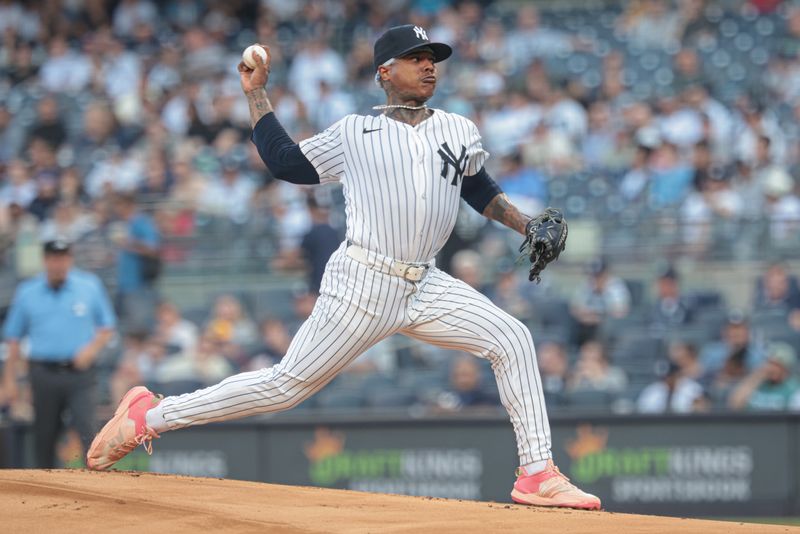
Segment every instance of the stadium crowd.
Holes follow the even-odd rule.
[[[410,22],[427,28],[429,37],[453,44],[454,57],[440,65],[441,84],[431,105],[470,116],[478,125],[491,158],[488,170],[522,210],[535,214],[548,204],[563,206],[570,220],[594,221],[608,250],[621,243],[630,256],[655,244],[668,261],[679,257],[741,259],[779,253],[790,260],[800,253],[800,4],[776,1],[647,0],[572,9],[509,2],[429,0],[341,1],[32,1],[0,0],[0,264],[5,274],[21,279],[36,272],[38,243],[58,237],[74,242],[78,264],[100,271],[116,266],[115,239],[120,227],[119,199],[134,199],[152,221],[167,268],[189,263],[195,251],[186,240],[205,235],[227,259],[256,255],[264,272],[292,272],[309,266],[308,291],[296,292],[281,311],[245,294],[219,296],[210,312],[186,309],[135,289],[126,293],[124,270],[107,280],[116,290],[124,337],[108,366],[107,397],[116,399],[133,383],[157,384],[165,394],[213,383],[233,372],[267,366],[283,357],[296,325],[309,314],[330,245],[344,234],[341,194],[327,186],[311,191],[272,179],[249,141],[249,115],[236,70],[242,49],[254,42],[270,44],[273,56],[269,92],[278,117],[296,141],[314,134],[349,112],[365,113],[383,97],[372,81],[372,42],[389,25]],[[532,326],[545,388],[553,408],[691,412],[718,409],[800,409],[796,359],[800,343],[800,289],[788,263],[774,261],[754,283],[751,310],[728,310],[724,294],[682,290],[678,269],[667,264],[651,282],[622,280],[603,257],[588,264],[584,286],[531,288],[511,262],[515,238],[463,209],[455,231],[438,262]],[[376,346],[309,404],[321,407],[426,407],[444,410],[498,404],[494,382],[485,363],[392,339]]]

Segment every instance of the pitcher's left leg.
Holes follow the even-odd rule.
[[[489,360],[495,375],[502,403],[508,412],[516,435],[520,466],[512,497],[517,502],[546,506],[561,506],[594,509],[600,509],[599,499],[576,488],[555,467],[551,458],[551,437],[535,350],[530,332],[521,322],[496,306],[487,298],[466,284],[438,270],[433,270],[421,286],[420,293],[411,305],[412,325],[401,332],[417,339],[439,346],[464,351]]]

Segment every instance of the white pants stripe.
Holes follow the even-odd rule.
[[[515,432],[521,465],[550,458],[550,432],[532,338],[526,327],[469,286],[434,268],[422,282],[412,283],[397,277],[376,272],[346,256],[343,245],[332,257],[328,264],[316,306],[293,340],[285,357],[273,367],[232,376],[213,386],[183,395],[165,398],[162,402],[162,410],[168,426],[173,429],[288,409],[298,404],[322,388],[353,360],[374,344],[391,335],[399,333],[442,347],[464,351],[489,360],[496,378],[502,403],[508,412]]]

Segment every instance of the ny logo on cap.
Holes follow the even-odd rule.
[[[429,40],[427,36],[426,32],[423,28],[418,26],[414,26],[413,31],[415,32],[416,36],[418,39]]]

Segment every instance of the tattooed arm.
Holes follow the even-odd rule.
[[[264,162],[274,177],[291,183],[308,185],[320,183],[319,175],[314,167],[305,156],[300,148],[285,131],[275,116],[265,88],[268,79],[271,56],[268,47],[261,45],[268,55],[265,63],[255,51],[252,56],[257,68],[251,69],[242,62],[238,65],[242,88],[247,98],[250,112],[251,125],[253,129],[251,138]]]
[[[525,236],[526,225],[531,219],[531,217],[522,213],[513,205],[505,194],[497,194],[489,203],[481,213],[486,217],[492,220],[499,222]]]
[[[266,92],[265,86],[268,80],[270,68],[271,58],[269,47],[264,45],[259,45],[266,51],[267,59],[265,62],[257,53],[253,52],[252,57],[257,66],[253,70],[242,62],[240,62],[237,68],[240,74],[240,79],[243,90],[248,100],[251,122],[251,127],[255,127],[256,123],[265,115],[273,111],[273,109]]]
[[[266,89],[262,87],[246,92],[250,114],[251,127],[254,127],[263,116],[274,111],[267,95]]]

